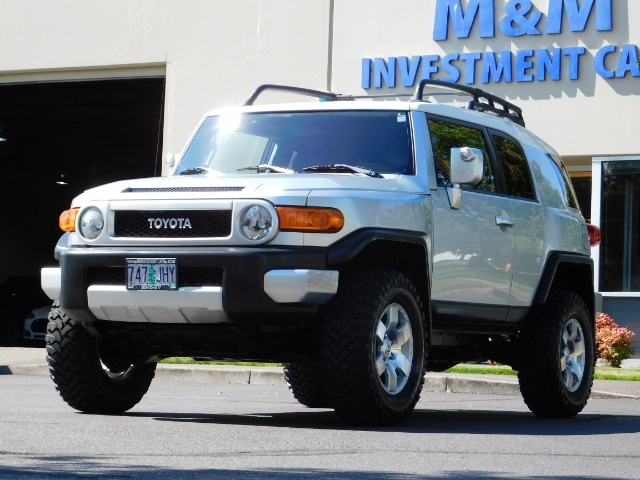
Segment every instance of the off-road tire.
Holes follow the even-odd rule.
[[[123,372],[110,372],[100,361],[97,342],[81,325],[72,319],[60,309],[55,302],[49,315],[46,339],[47,360],[51,377],[57,390],[65,402],[73,408],[86,413],[105,414],[117,414],[127,411],[139,402],[147,391],[155,374],[156,363],[151,363],[131,366]]]
[[[592,389],[595,361],[595,339],[591,314],[583,299],[573,292],[558,291],[551,294],[545,304],[533,309],[523,330],[518,337],[518,377],[523,398],[529,409],[537,415],[545,417],[567,418],[577,415],[586,405]],[[584,351],[584,356],[576,355],[579,351]]]
[[[310,408],[330,408],[331,405],[325,392],[321,382],[318,366],[308,361],[297,361],[283,364],[284,376],[290,391],[296,400],[300,403]]]
[[[420,396],[425,374],[425,328],[426,324],[423,304],[415,288],[407,277],[397,271],[373,268],[351,273],[341,273],[340,285],[336,296],[326,305],[323,315],[320,343],[321,375],[325,391],[335,412],[350,423],[369,425],[392,425],[402,422],[414,408]],[[393,354],[388,358],[390,341],[382,349],[380,344],[385,330],[381,322],[395,316],[410,326],[409,334],[399,332],[398,338],[411,334],[412,356],[410,366],[392,394],[392,386],[383,384],[389,375],[382,364],[376,363],[376,359],[394,360]],[[406,345],[410,343],[404,338],[394,345]],[[389,370],[399,371],[389,363]],[[390,338],[394,336],[389,328]],[[402,358],[407,358],[401,350]],[[390,308],[395,309],[395,314],[391,312]]]

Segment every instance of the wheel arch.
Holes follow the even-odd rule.
[[[329,250],[327,258],[328,264],[337,267],[339,270],[376,267],[396,270],[406,275],[418,291],[425,309],[425,314],[428,324],[428,333],[431,333],[430,286],[430,267],[429,263],[430,239],[429,235],[412,232],[396,231],[391,231],[380,229],[368,229],[356,232],[343,240]]]
[[[589,257],[582,255],[567,253],[553,252],[549,256],[545,264],[538,287],[534,296],[533,304],[542,304],[546,302],[551,292],[561,290],[572,291],[579,295],[584,301],[590,310],[592,317],[594,317],[595,307],[593,280],[593,260]]]

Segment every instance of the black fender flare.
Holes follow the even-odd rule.
[[[562,286],[568,282],[572,282],[572,289],[584,299],[593,315],[595,303],[593,283],[593,260],[588,256],[576,253],[558,252],[551,252],[548,256],[542,271],[538,285],[533,297],[533,305],[542,304],[546,302],[555,284],[556,285]],[[580,273],[574,278],[569,278],[566,272],[574,270]]]
[[[422,232],[376,228],[357,230],[356,231],[332,245],[327,251],[327,266],[339,266],[354,260],[369,246],[377,242],[405,244],[420,248],[425,252],[422,259],[415,259],[414,265],[419,273],[415,273],[411,279],[421,296],[425,311],[425,316],[428,323],[427,334],[431,339],[433,313],[430,298],[432,272],[431,267],[431,236]]]
[[[420,232],[397,230],[375,229],[363,229],[354,232],[332,245],[327,252],[327,263],[331,265],[347,262],[353,259],[369,245],[376,241],[382,240],[396,242],[416,244],[422,246],[425,250],[425,257],[428,263],[430,249],[430,236]],[[427,272],[430,272],[427,264]]]

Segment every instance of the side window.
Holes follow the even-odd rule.
[[[482,130],[467,126],[447,122],[430,118],[428,121],[436,169],[438,185],[450,185],[450,152],[451,148],[458,148],[465,147],[476,148],[482,150],[484,155],[485,170],[484,179],[474,190],[492,192],[496,191],[495,181],[492,169],[486,141]]]
[[[492,137],[495,145],[497,154],[503,170],[506,182],[507,192],[508,196],[530,199],[535,199],[530,172],[526,158],[520,146],[510,139],[503,136],[494,134]]]
[[[554,155],[548,155],[553,161],[551,162],[554,168],[554,170],[559,180],[563,190],[563,194],[566,205],[572,208],[580,209],[575,192],[567,171],[560,158]]]

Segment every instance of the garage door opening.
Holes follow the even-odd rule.
[[[15,344],[22,335],[22,323],[29,311],[50,303],[39,288],[40,267],[54,265],[53,249],[61,233],[57,225],[59,214],[69,206],[72,199],[86,189],[109,182],[130,178],[160,175],[164,93],[164,78],[132,78],[126,79],[0,85],[0,199],[5,213],[0,235],[0,344]]]

